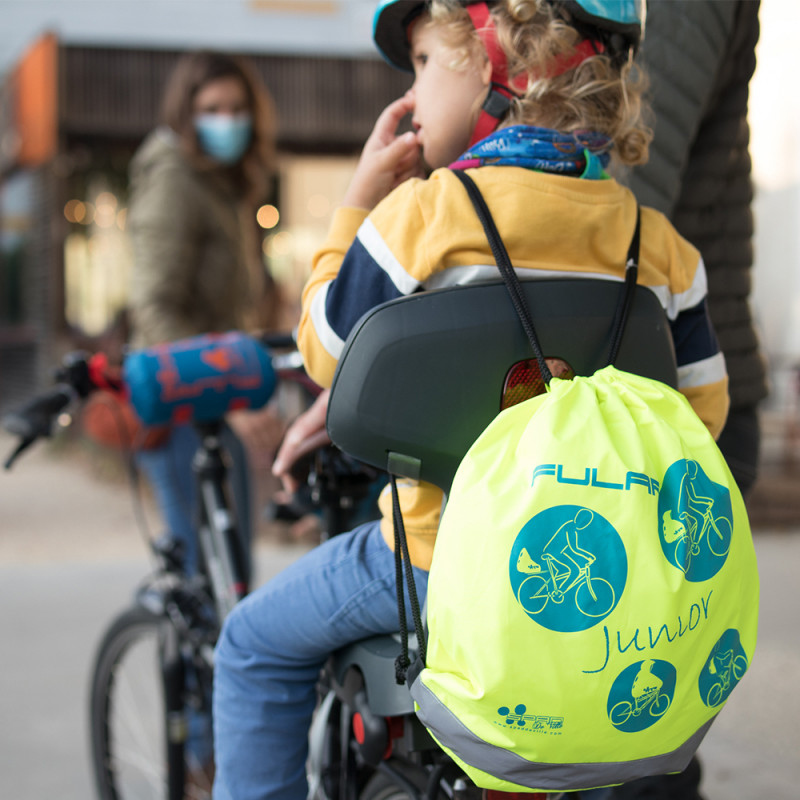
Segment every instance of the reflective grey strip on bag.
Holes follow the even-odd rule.
[[[682,771],[687,765],[711,725],[713,718],[705,724],[684,744],[672,752],[633,761],[559,764],[531,762],[508,750],[488,743],[475,735],[461,722],[417,676],[410,687],[411,696],[419,707],[417,716],[439,742],[443,744],[465,763],[498,778],[529,788],[544,790],[560,790],[583,789],[621,783],[647,776]]]

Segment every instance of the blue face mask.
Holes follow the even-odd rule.
[[[200,114],[195,116],[194,125],[200,146],[205,153],[213,159],[227,165],[236,163],[245,153],[252,139],[252,120],[251,115],[246,113],[234,116],[219,114]]]

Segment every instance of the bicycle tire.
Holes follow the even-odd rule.
[[[177,632],[168,619],[141,606],[135,606],[123,612],[111,623],[98,647],[92,677],[90,701],[90,728],[92,763],[99,800],[172,800],[177,796],[200,800],[209,800],[214,765],[206,765],[202,770],[187,762],[181,735],[171,737],[174,743],[168,746],[168,726],[173,725],[173,733],[181,733],[179,721],[168,716],[163,659],[165,637],[177,637]]]
[[[692,559],[691,546],[691,540],[688,534],[678,539],[675,545],[674,552],[674,564],[687,575],[691,566]]]
[[[612,707],[609,713],[609,718],[613,725],[617,726],[625,724],[632,715],[634,708],[633,704],[628,701],[620,701]]]
[[[745,655],[739,654],[733,660],[731,667],[734,680],[738,682],[745,674],[748,668],[748,661]]]
[[[729,552],[732,536],[732,524],[725,516],[720,516],[715,518],[713,516],[709,521],[709,529],[706,533],[707,544],[712,554],[718,557],[723,557]]]
[[[414,794],[391,775],[381,771],[376,772],[368,781],[359,795],[359,800],[417,800],[424,796],[428,781],[428,775],[420,769],[403,764],[397,764],[390,761],[389,763],[407,784],[417,790]],[[438,797],[442,792],[437,792]]]
[[[669,708],[671,704],[671,698],[666,694],[659,693],[652,702],[650,706],[649,712],[651,716],[657,718],[663,716]]]
[[[595,577],[590,577],[578,586],[575,596],[575,602],[578,609],[583,615],[592,618],[600,618],[606,616],[613,608],[616,600],[614,590],[609,581],[603,578]]]
[[[723,700],[725,696],[725,688],[722,682],[718,681],[711,685],[710,689],[708,690],[705,702],[707,706],[712,707],[712,708],[720,704]]]
[[[530,575],[523,580],[519,587],[517,594],[517,598],[524,611],[529,615],[535,615],[541,613],[545,608],[550,598],[547,581],[545,577],[538,575]],[[525,593],[523,590],[527,583],[529,584]]]

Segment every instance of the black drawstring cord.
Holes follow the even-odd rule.
[[[483,197],[474,182],[465,172],[454,170],[453,174],[461,181],[468,193],[483,226],[493,254],[515,309],[536,357],[544,382],[549,385],[552,376],[541,348],[524,294],[505,247]]]
[[[395,562],[398,611],[401,640],[401,652],[395,662],[396,682],[401,685],[405,683],[410,664],[408,642],[408,631],[405,607],[403,565],[405,565],[405,581],[408,586],[411,611],[418,642],[418,656],[424,665],[426,658],[426,644],[418,598],[399,501],[396,476],[392,474],[390,478],[391,482],[394,530]]]

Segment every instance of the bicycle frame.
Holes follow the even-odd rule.
[[[222,422],[211,422],[197,426],[202,441],[194,457],[192,466],[199,490],[199,505],[198,536],[201,555],[201,563],[209,583],[220,624],[249,589],[245,567],[245,559],[237,529],[237,523],[226,493],[227,468],[224,462],[219,438]]]

